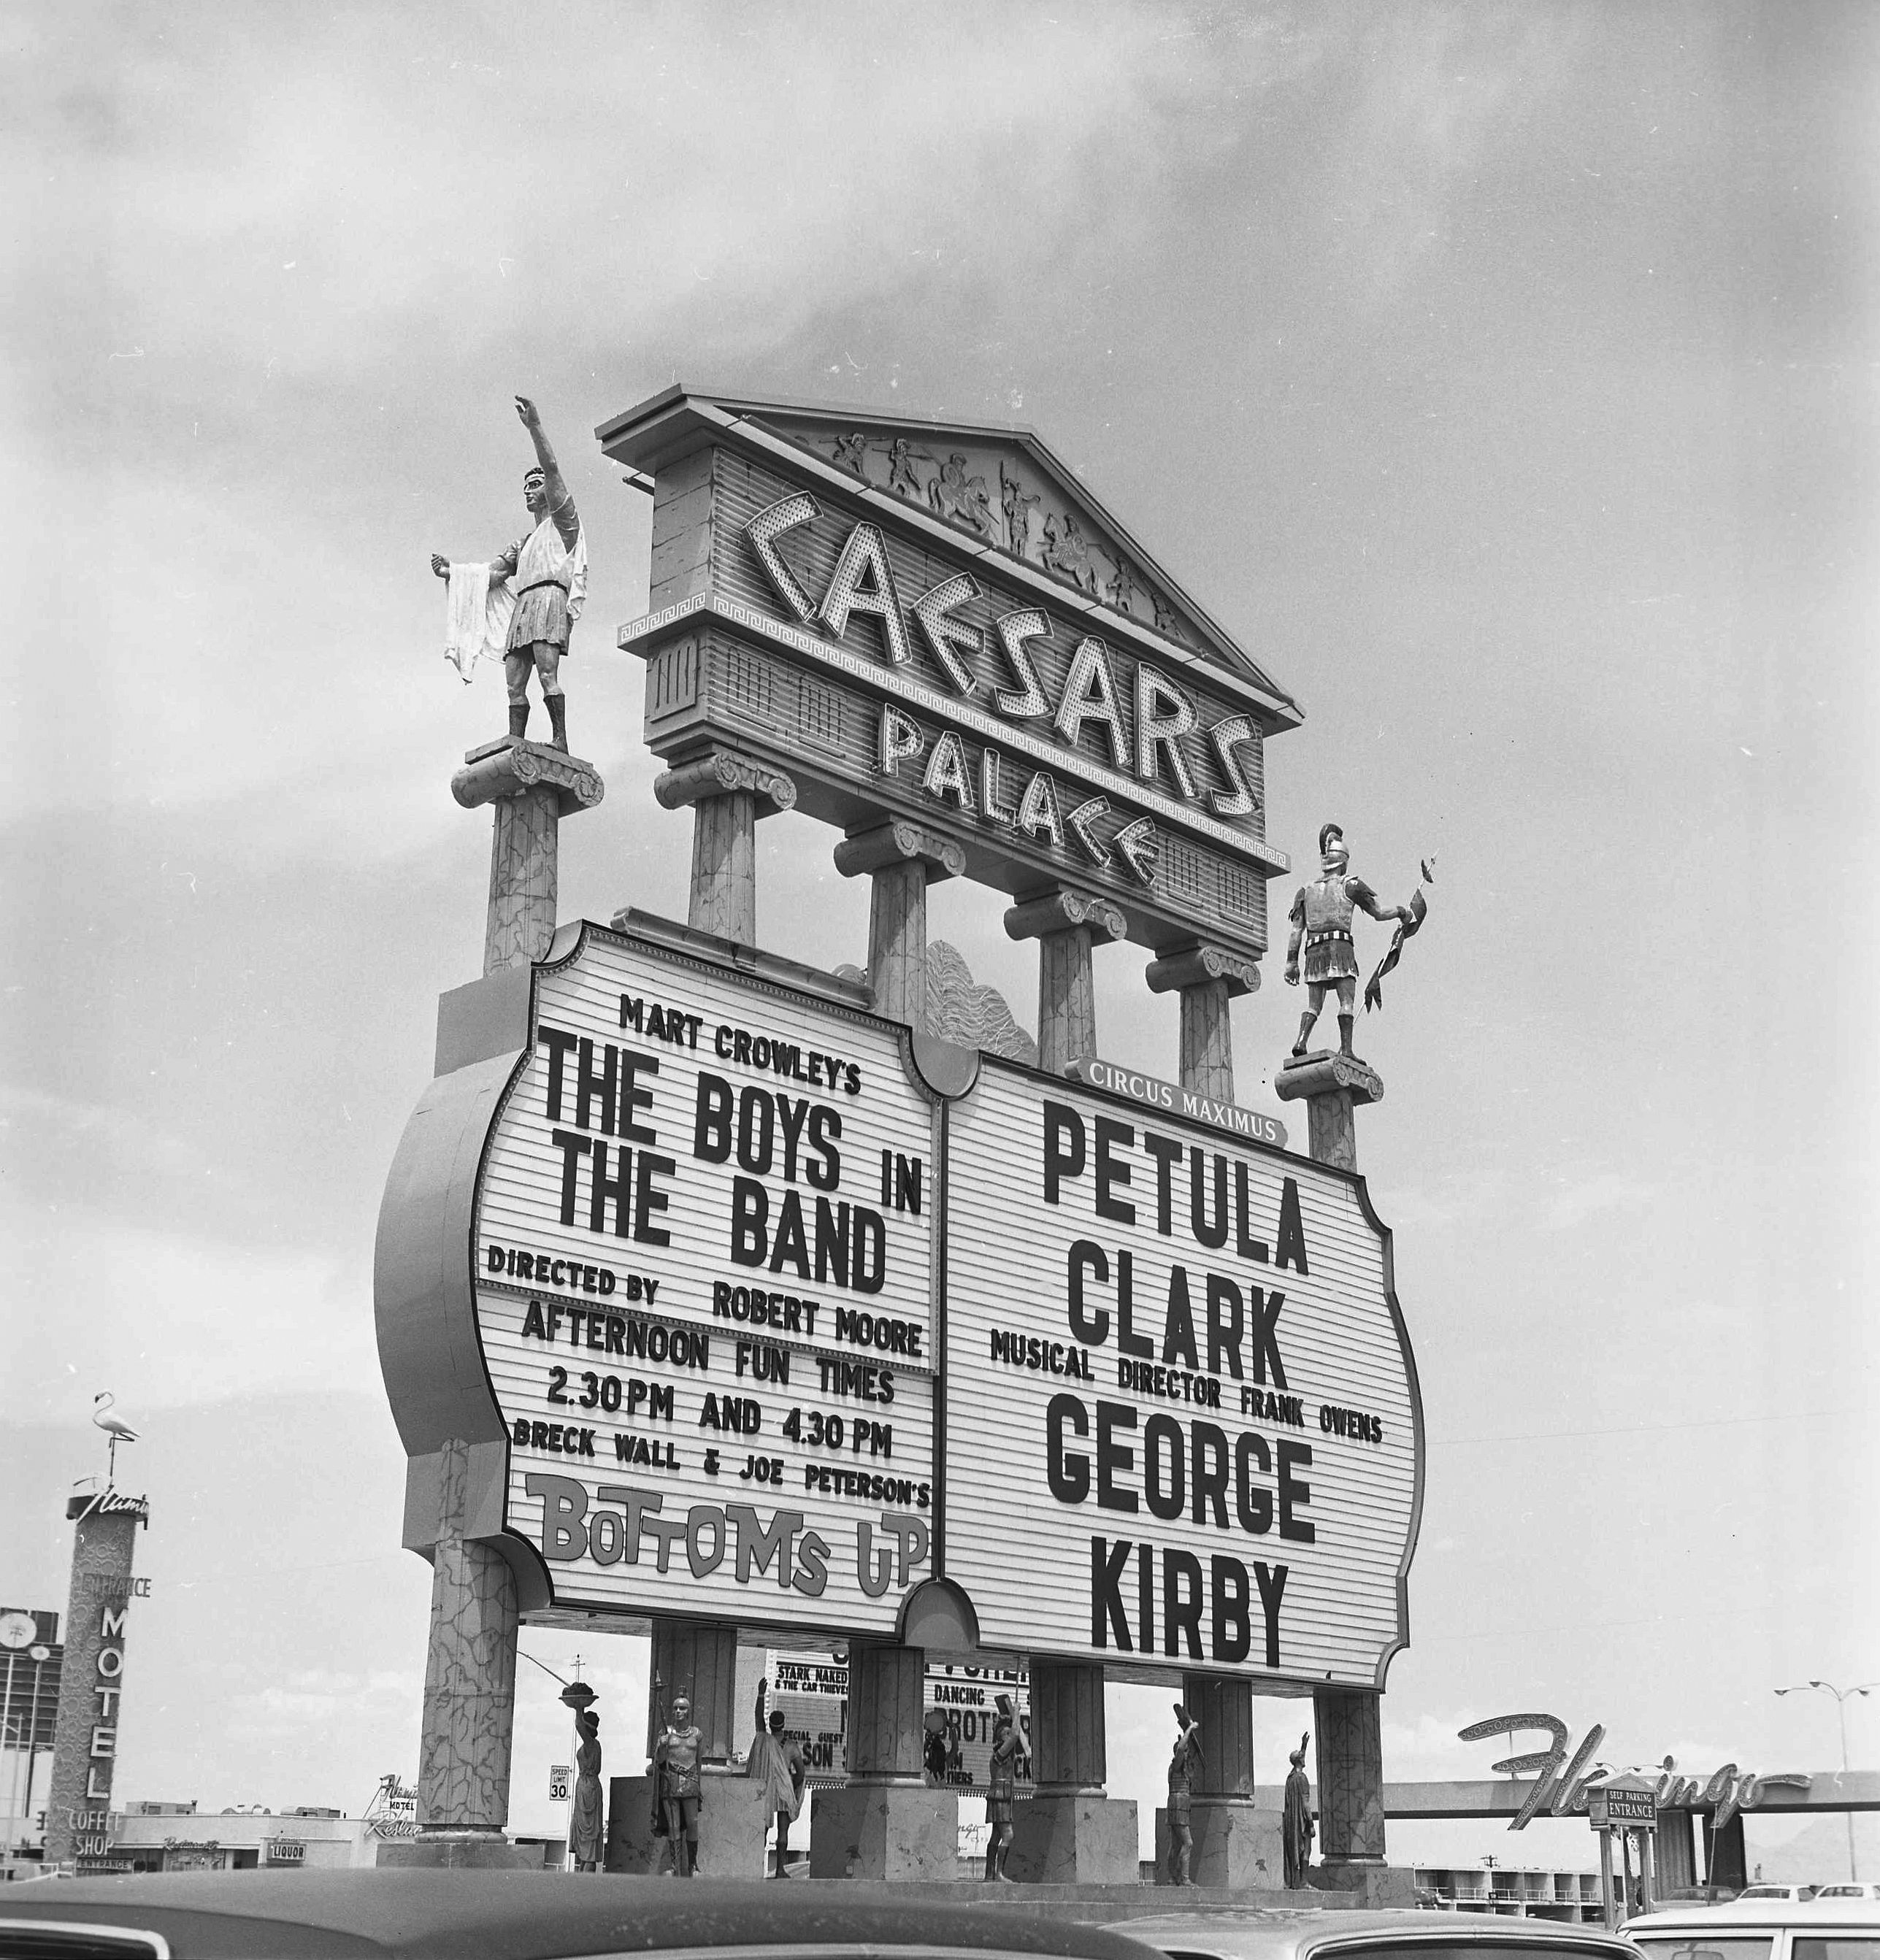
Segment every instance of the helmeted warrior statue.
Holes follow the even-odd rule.
[[[1306,1888],[1314,1831],[1310,1783],[1304,1767],[1309,1732],[1302,1736],[1300,1747],[1289,1755],[1290,1771],[1285,1784],[1283,1832],[1284,1882],[1288,1891]]]
[[[687,1879],[696,1875],[698,1860],[704,1736],[692,1720],[692,1704],[683,1692],[674,1698],[671,1721],[661,1728],[655,1745],[655,1772],[664,1811],[664,1820],[676,1876]]]
[[[1349,855],[1340,826],[1327,822],[1319,832],[1321,876],[1298,892],[1290,912],[1291,931],[1283,977],[1287,985],[1297,985],[1302,975],[1308,989],[1308,1001],[1292,1053],[1295,1058],[1304,1055],[1329,985],[1337,989],[1341,1052],[1351,1055],[1358,969],[1352,928],[1355,912],[1360,908],[1379,922],[1394,919],[1411,931],[1419,922],[1410,908],[1385,906],[1365,881],[1349,872]]]

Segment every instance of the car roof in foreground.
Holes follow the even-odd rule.
[[[721,1883],[527,1872],[391,1869],[359,1871],[174,1874],[96,1879],[0,1890],[0,1919],[120,1927],[161,1933],[180,1960],[299,1960],[392,1955],[430,1960],[559,1960],[560,1956],[703,1949],[797,1946],[953,1948],[1088,1960],[1150,1960],[1142,1945],[1101,1927],[916,1899],[833,1898],[821,1889],[752,1881]]]
[[[1630,1938],[1650,1937],[1688,1930],[1719,1933],[1733,1928],[1755,1930],[1787,1925],[1880,1925],[1880,1901],[1853,1899],[1745,1899],[1718,1905],[1685,1904],[1628,1919],[1620,1930]]]
[[[1161,1914],[1126,1921],[1129,1935],[1169,1953],[1205,1953],[1224,1956],[1224,1960],[1265,1960],[1265,1957],[1334,1951],[1354,1943],[1379,1942],[1394,1946],[1423,1943],[1449,1946],[1480,1943],[1573,1946],[1609,1955],[1629,1953],[1624,1943],[1603,1929],[1543,1920],[1417,1910],[1228,1908]]]

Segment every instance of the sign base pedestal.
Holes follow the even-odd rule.
[[[1244,1798],[1191,1798],[1190,1821],[1193,1842],[1190,1876],[1191,1886],[1235,1891],[1278,1892],[1283,1888],[1284,1866],[1282,1821],[1278,1812],[1259,1807]],[[1166,1809],[1155,1812],[1156,1885],[1170,1886],[1170,1860],[1172,1844]]]
[[[480,1832],[439,1834],[414,1839],[390,1841],[378,1846],[377,1862],[380,1867],[541,1869],[542,1856],[540,1848],[512,1844],[502,1834]]]
[[[1012,1838],[1005,1866],[1011,1879],[1028,1883],[1088,1885],[1136,1883],[1139,1869],[1136,1804],[1131,1800],[1108,1799],[1099,1793],[1072,1792],[1060,1794],[1042,1793],[1015,1805]]]
[[[737,1771],[707,1764],[700,1776],[699,1877],[755,1879],[765,1876],[766,1834],[773,1820],[763,1807],[763,1783]],[[609,1873],[659,1876],[676,1871],[670,1840],[651,1831],[654,1779],[642,1776],[610,1778],[608,1815],[604,1869]],[[792,1834],[800,1837],[805,1827],[799,1824]]]
[[[1416,1904],[1413,1873],[1407,1869],[1390,1867],[1380,1860],[1374,1863],[1329,1862],[1311,1866],[1312,1883],[1321,1891],[1349,1895],[1351,1904],[1368,1909],[1412,1908]]]
[[[852,1783],[843,1788],[816,1790],[813,1795],[810,1876],[813,1879],[858,1879],[899,1881],[952,1881],[957,1877],[958,1798],[951,1793],[923,1784]]]

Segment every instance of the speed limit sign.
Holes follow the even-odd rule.
[[[570,1800],[571,1766],[566,1765],[551,1765],[550,1774],[549,1800],[553,1803],[563,1803]]]

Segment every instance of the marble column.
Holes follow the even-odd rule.
[[[922,1031],[927,1028],[927,888],[929,883],[964,873],[966,855],[957,842],[929,832],[908,819],[896,818],[846,835],[833,854],[836,867],[845,877],[868,874],[871,881],[868,974],[875,1013]]]
[[[1304,1100],[1307,1103],[1309,1153],[1314,1160],[1351,1172],[1357,1168],[1354,1109],[1381,1100],[1385,1090],[1380,1077],[1362,1061],[1336,1052],[1321,1051],[1300,1058],[1289,1059],[1275,1077],[1275,1093],[1281,1101]]]
[[[553,749],[507,737],[469,752],[451,784],[454,797],[466,809],[493,804],[494,816],[483,971],[488,974],[544,956],[556,923],[559,819],[598,804],[604,794],[602,781],[591,764]]]
[[[1180,1000],[1179,1080],[1182,1086],[1216,1101],[1232,1102],[1235,1092],[1230,1013],[1230,1002],[1258,989],[1260,972],[1254,961],[1221,948],[1197,945],[1157,958],[1146,968],[1146,978],[1152,992],[1178,991]]]
[[[683,1694],[692,1702],[693,1721],[703,1734],[703,1758],[706,1763],[726,1764],[747,1745],[754,1727],[754,1709],[735,1707],[738,1630],[734,1624],[656,1618],[653,1621],[647,1735],[648,1752],[677,1698]]]
[[[951,1880],[956,1874],[958,1799],[951,1791],[928,1787],[924,1777],[924,1650],[896,1643],[855,1640],[848,1644],[848,1781],[841,1788],[814,1791],[811,1814],[810,1876],[813,1878],[931,1881]]]
[[[1092,953],[1094,947],[1126,937],[1127,923],[1120,908],[1107,899],[1059,886],[1021,901],[1007,911],[1003,921],[1008,935],[1015,940],[1037,939],[1040,945],[1038,1029],[1039,1066],[1050,1073],[1063,1074],[1073,1062],[1097,1053]]]
[[[384,1863],[503,1865],[518,1859],[505,1838],[519,1612],[515,1577],[495,1542],[466,1535],[470,1453],[464,1440],[449,1437],[441,1444],[431,1610],[419,1751],[418,1839],[384,1847]],[[534,963],[546,955],[556,925],[559,820],[601,802],[604,786],[592,765],[555,749],[508,737],[470,751],[451,784],[454,799],[466,809],[493,805],[493,834],[483,966],[486,975]]]
[[[1319,1850],[1324,1884],[1342,1889],[1362,1880],[1366,1869],[1381,1871],[1386,1863],[1381,1735],[1381,1696],[1375,1693],[1327,1686],[1314,1691]]]
[[[1030,1734],[1033,1751],[1034,1796],[1016,1806],[1013,1839],[1006,1863],[1007,1875],[1018,1881],[1045,1883],[1133,1884],[1138,1877],[1137,1807],[1134,1801],[1107,1798],[1107,1737],[1104,1670],[1101,1666],[1033,1658],[1029,1670]]]
[[[693,806],[695,818],[688,921],[694,928],[743,945],[756,943],[757,914],[755,829],[759,818],[794,807],[798,792],[790,777],[769,765],[726,748],[715,746],[661,774],[654,783],[655,798],[668,810]]]
[[[492,1546],[464,1536],[468,1446],[454,1438],[444,1445],[440,1474],[439,1537],[433,1554],[433,1583],[418,1779],[418,1814],[421,1838],[441,1834],[501,1840],[507,1818],[518,1618],[516,1587],[509,1566]]]
[[[1314,1691],[1320,1884],[1325,1888],[1362,1892],[1366,1904],[1410,1903],[1408,1874],[1387,1869],[1381,1738],[1381,1696],[1375,1692],[1328,1686]],[[1349,1172],[1357,1169],[1354,1109],[1382,1099],[1381,1078],[1362,1060],[1330,1049],[1288,1060],[1275,1079],[1275,1092],[1281,1101],[1304,1100],[1307,1106],[1310,1155],[1316,1160]]]

